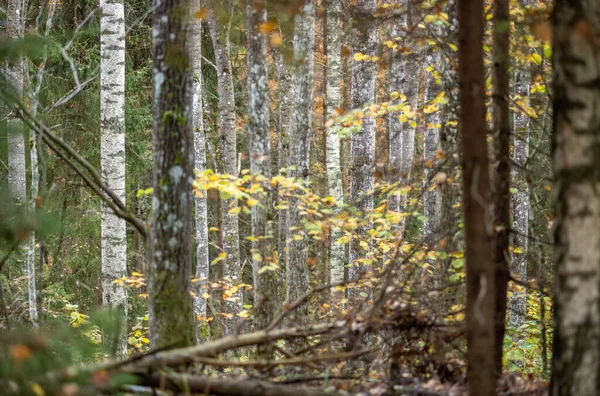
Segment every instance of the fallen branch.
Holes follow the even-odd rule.
[[[263,344],[278,340],[312,336],[335,332],[345,333],[346,329],[344,326],[345,322],[341,321],[336,323],[322,324],[309,327],[301,327],[282,329],[271,331],[264,330],[246,334],[229,336],[212,342],[190,347],[165,351],[143,357],[136,362],[133,367],[141,368],[173,366],[197,362],[197,359],[203,357],[215,357],[221,353],[237,348]]]
[[[275,360],[238,361],[224,360],[216,358],[200,357],[193,358],[195,363],[213,366],[226,367],[232,366],[239,367],[255,367],[259,368],[268,367],[272,367],[284,365],[307,365],[313,363],[327,361],[341,361],[350,358],[364,355],[373,352],[373,349],[363,349],[356,351],[335,353],[321,356],[305,357],[298,357]]]
[[[160,389],[169,389],[177,391],[194,392],[215,395],[256,396],[323,396],[338,395],[338,392],[329,392],[317,388],[303,387],[292,387],[280,384],[276,384],[264,381],[259,381],[243,378],[214,378],[198,375],[170,373],[155,373],[143,379],[145,384]]]

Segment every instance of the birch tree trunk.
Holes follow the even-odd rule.
[[[248,77],[248,136],[250,143],[250,164],[253,182],[261,185],[266,192],[263,201],[251,208],[251,223],[252,235],[257,239],[252,242],[252,249],[254,288],[254,326],[256,331],[268,326],[273,319],[278,307],[276,267],[272,265],[274,258],[274,252],[272,244],[273,236],[273,231],[269,217],[271,205],[271,163],[270,140],[269,109],[270,103],[269,96],[267,54],[267,34],[260,32],[261,25],[265,23],[267,19],[266,0],[247,0],[246,8],[248,35],[247,43],[248,53],[247,63]],[[262,350],[264,356],[269,354],[267,350]]]
[[[289,67],[286,63],[283,54],[279,53],[277,59],[277,71],[279,86],[279,118],[278,135],[279,139],[278,144],[278,166],[279,170],[286,168],[289,164],[289,132],[291,96],[291,77],[289,73]],[[278,211],[278,247],[279,269],[278,294],[279,298],[284,298],[285,283],[286,253],[287,223],[287,212],[283,209]]]
[[[26,167],[24,133],[23,125],[16,114],[10,113],[7,117],[8,142],[7,146],[8,156],[8,187],[11,198],[19,205],[25,204],[27,199],[26,186]],[[23,5],[22,0],[8,0],[7,9],[7,34],[9,38],[17,39],[23,37],[23,22],[22,9]],[[23,59],[20,55],[15,61],[7,64],[7,79],[10,83],[16,100],[23,101]]]
[[[233,5],[231,1],[222,2],[210,1],[211,7],[211,13],[208,19],[208,23],[214,50],[218,77],[218,81],[221,154],[223,169],[223,173],[236,176],[238,172],[237,163],[237,140],[235,103],[232,68],[230,59],[229,20],[222,24],[222,20],[217,20],[217,7],[228,7],[231,15]],[[237,198],[223,199],[221,207],[222,215],[222,223],[221,227],[223,250],[226,255],[223,265],[226,278],[231,278],[232,287],[242,283],[239,240],[238,216],[229,212],[237,206]],[[225,305],[226,313],[234,316],[225,320],[225,334],[231,334],[235,329],[237,321],[235,314],[241,312],[243,304],[241,290],[228,298]]]
[[[36,275],[36,233],[32,231],[29,237],[29,242],[27,260],[27,266],[28,276],[35,279],[33,284],[29,283],[29,299],[30,309],[34,301],[34,312],[30,312],[30,316],[36,326],[41,325],[43,314],[43,302],[42,298],[43,284],[43,261],[44,257],[43,250],[44,243],[41,237],[39,239],[39,245],[40,249],[39,258],[39,271]],[[40,186],[40,173],[38,151],[42,154],[38,141],[40,137],[35,130],[31,130],[30,145],[31,176],[30,209],[33,214],[36,211]],[[42,52],[42,62],[38,68],[35,88],[31,90],[32,100],[31,113],[35,118],[39,105],[39,95],[45,71],[45,68],[48,56],[48,44],[45,42]],[[57,4],[57,0],[49,0],[45,28],[43,34],[46,39],[49,35]],[[41,35],[39,27],[37,33]]]
[[[195,337],[192,300],[190,295],[193,252],[192,242],[193,202],[192,190],[194,157],[193,150],[192,111],[191,104],[193,84],[188,53],[186,28],[188,13],[180,10],[188,10],[189,4],[187,0],[154,0],[153,27],[153,105],[154,129],[153,133],[154,151],[154,190],[152,200],[152,215],[150,241],[152,247],[149,278],[149,299],[151,347],[156,348],[174,344],[183,345],[193,345]]]
[[[101,164],[102,176],[108,186],[123,203],[125,200],[125,36],[124,4],[122,0],[101,0],[100,5],[102,11],[100,23],[101,27],[100,49],[101,53],[100,98],[101,142]],[[102,282],[103,304],[112,310],[116,310],[121,315],[122,325],[116,353],[121,358],[127,357],[127,286],[113,282],[127,274],[127,245],[125,220],[118,217],[104,202],[102,208]]]
[[[441,55],[439,50],[427,56],[427,60],[426,65],[434,67],[432,71],[426,74],[425,93],[425,99],[426,107],[431,109],[433,113],[426,113],[426,128],[423,141],[423,158],[425,163],[424,170],[424,190],[423,199],[424,215],[427,219],[424,224],[424,236],[426,241],[433,243],[432,239],[437,228],[439,219],[439,208],[440,202],[439,191],[435,186],[435,182],[433,178],[435,172],[434,168],[436,161],[436,153],[439,147],[439,132],[442,123],[441,116],[441,112],[436,104],[432,102],[442,90],[440,85],[436,83],[436,78],[433,73],[441,67]],[[439,37],[439,30],[434,27],[432,29]]]
[[[327,62],[325,87],[326,93],[326,114],[330,121],[338,116],[338,110],[341,106],[341,71],[342,65],[340,12],[341,0],[328,0],[326,6],[326,50]],[[334,214],[344,205],[341,167],[340,150],[339,127],[332,126],[327,128],[326,147],[326,164],[329,195],[337,202]],[[344,235],[341,229],[333,227],[330,232],[330,284],[340,283],[344,281],[344,270],[345,246],[336,242]],[[332,293],[336,293],[335,288],[331,288]]]
[[[310,142],[312,122],[312,94],[314,75],[314,40],[315,18],[315,0],[306,0],[299,13],[295,16],[293,45],[294,51],[292,78],[292,97],[289,142],[290,160],[288,170],[288,177],[292,177],[302,180],[308,181],[310,169]],[[287,241],[286,264],[286,299],[288,304],[293,302],[305,294],[309,288],[308,281],[308,238],[304,233],[301,240],[292,239],[292,235],[299,233],[289,228],[301,226],[300,210],[293,202],[287,212]],[[305,304],[297,310],[296,318],[301,325],[307,323],[308,306]]]
[[[462,150],[464,230],[466,245],[465,253],[467,272],[466,334],[467,342],[467,379],[470,395],[488,395],[492,396],[496,394],[496,382],[493,350],[495,343],[494,315],[495,311],[494,294],[494,265],[491,259],[491,220],[489,210],[490,201],[486,122],[485,117],[485,75],[483,45],[484,28],[483,9],[483,0],[458,2],[459,36],[459,62],[458,75],[460,83],[460,126]]]
[[[600,35],[600,3],[578,0],[557,0],[554,5],[553,88],[554,127],[553,154],[554,185],[556,218],[555,223],[555,249],[554,253],[556,269],[555,292],[555,321],[551,395],[556,396],[578,395],[585,396],[597,395],[600,391],[600,313],[598,309],[600,304],[600,181],[598,151],[600,144],[600,128],[598,121],[600,98],[600,86],[596,83],[600,78],[600,70],[597,66],[600,53],[596,38]]]
[[[525,175],[519,169],[513,168],[511,175],[511,185],[516,191],[512,196],[512,222],[515,232],[513,236],[512,247],[519,250],[511,252],[511,272],[516,275],[522,280],[526,280],[527,270],[528,230],[529,208],[529,187]],[[527,167],[529,152],[529,116],[518,110],[514,112],[514,137],[513,160],[522,167]],[[509,323],[511,327],[518,328],[525,323],[526,309],[526,292],[513,291],[508,301],[509,313]],[[525,99],[529,97],[529,73],[526,67],[521,67],[515,72],[514,79],[515,96]]]
[[[401,187],[407,187],[410,185],[411,175],[414,159],[415,145],[415,136],[417,128],[416,120],[407,118],[400,125],[401,130],[400,135],[400,145],[401,149],[399,175]],[[415,72],[405,74],[404,88],[403,91],[407,99],[407,104],[410,105],[412,111],[416,111],[419,103],[419,92],[420,88],[419,73]],[[407,46],[411,51],[407,54],[397,54],[396,57],[405,59],[404,69],[408,71],[416,71],[421,69],[420,60],[420,53],[418,41],[419,37],[412,36],[407,38],[409,40]],[[407,13],[407,28],[410,32],[420,21],[420,20],[415,10],[412,6]],[[396,208],[399,212],[406,211],[407,193],[402,193],[398,198]],[[401,235],[404,233],[405,223],[404,218],[399,225]],[[402,31],[402,25],[398,28]]]
[[[26,178],[26,154],[23,122],[12,112],[7,115],[7,134],[8,140],[7,144],[8,158],[8,188],[10,197],[18,205],[25,205],[27,201]],[[20,266],[26,263],[26,267],[28,283],[28,293],[29,317],[33,324],[37,327],[36,290],[35,267],[34,263],[35,251],[33,253],[25,246],[16,250],[14,254],[14,260],[20,273]],[[24,29],[23,2],[19,0],[9,0],[7,6],[7,21],[6,28],[8,37],[12,39],[18,39],[23,37]],[[19,56],[15,61],[7,64],[6,72],[7,80],[12,87],[15,100],[23,102],[24,68],[23,58]]]
[[[397,112],[390,112],[388,121],[389,123],[389,161],[388,168],[389,179],[388,181],[391,185],[401,179],[403,142],[403,124],[400,118],[401,112]],[[406,59],[402,52],[397,49],[392,49],[390,72],[390,94],[395,93],[408,95],[404,92],[405,86],[404,81],[411,76],[405,74]],[[395,18],[393,22],[391,37],[402,37],[406,38],[406,33],[407,17],[405,13]],[[401,195],[394,195],[390,200],[388,206],[389,210],[396,212],[402,212]]]
[[[373,206],[374,171],[375,125],[374,119],[365,111],[360,132],[355,133],[351,136],[350,181],[350,197],[352,205],[356,207],[358,216],[364,216],[372,210]],[[372,16],[376,9],[377,2],[373,0],[358,0],[354,10],[358,18],[362,19],[355,27],[353,52],[371,56],[375,56],[377,41],[377,29],[375,20]],[[376,64],[372,62],[358,61],[354,60],[352,66],[352,85],[351,89],[352,105],[353,109],[360,109],[375,101]],[[348,281],[357,281],[363,272],[372,272],[371,268],[357,262],[358,259],[366,257],[369,253],[360,244],[360,240],[355,237],[351,242],[349,249],[349,256],[350,266],[348,270]],[[353,298],[358,298],[358,294],[364,292],[370,292],[367,288],[355,287],[349,290]],[[356,230],[357,234],[361,237],[367,235],[369,225],[363,225]]]
[[[207,306],[206,300],[202,295],[207,292],[209,269],[208,224],[207,196],[206,192],[202,192],[202,196],[195,196],[196,269],[195,276],[198,280],[194,284],[195,297],[193,305],[194,315],[196,319],[196,342],[199,344],[208,340],[206,332]],[[206,168],[206,140],[203,119],[204,115],[203,100],[202,54],[201,50],[202,38],[202,22],[192,15],[188,32],[189,36],[188,40],[190,63],[193,76],[192,95],[192,124],[194,140],[194,159],[195,169],[199,172],[204,172]],[[202,5],[202,0],[192,0],[191,7],[192,12],[200,10]]]

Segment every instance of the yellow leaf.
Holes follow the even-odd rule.
[[[206,18],[207,14],[207,10],[206,8],[202,8],[200,9],[194,13],[194,16],[196,19],[203,20]]]
[[[203,293],[202,296],[204,299],[208,299],[210,298],[210,294],[206,293]]]
[[[148,338],[144,337],[140,340],[145,344],[149,344],[149,342],[150,342]]]
[[[30,385],[32,391],[34,392],[36,396],[45,396],[45,392],[43,388],[38,384],[36,383],[34,383]]]
[[[258,27],[258,31],[262,33],[269,33],[276,29],[277,25],[277,23],[273,20],[262,23]]]
[[[354,59],[355,61],[359,61],[362,60],[363,54],[359,52],[356,52],[354,55]]]
[[[394,100],[398,99],[399,95],[399,93],[395,91],[390,94],[390,100]]]
[[[259,262],[259,263],[263,261],[263,258],[261,254],[259,253],[255,253],[252,255],[252,259],[257,262]]]
[[[426,17],[425,15],[424,21],[427,23],[432,23],[438,20],[438,16],[436,15],[427,15]]]
[[[256,206],[259,202],[259,201],[253,198],[248,198],[247,201],[247,205],[250,207]]]
[[[235,207],[231,209],[228,212],[229,214],[236,215],[240,213],[241,211],[241,207]]]

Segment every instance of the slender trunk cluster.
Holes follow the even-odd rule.
[[[329,120],[338,116],[338,111],[341,106],[341,69],[342,65],[340,12],[341,0],[331,0],[327,2],[326,17],[326,45],[327,63],[325,87],[326,103],[326,113]],[[326,146],[326,158],[327,178],[329,194],[337,202],[338,208],[343,206],[344,202],[343,194],[340,151],[339,127],[329,127],[327,131]],[[330,284],[340,283],[344,281],[344,269],[345,245],[336,243],[343,235],[342,230],[335,227],[330,230]]]
[[[150,240],[151,248],[149,279],[149,301],[151,346],[155,348],[176,344],[189,345],[194,343],[193,307],[190,295],[193,252],[192,248],[193,200],[192,191],[194,155],[191,100],[193,84],[188,53],[186,28],[187,24],[187,14],[188,0],[155,0],[153,18],[153,96],[154,190],[152,198],[152,214]]]
[[[306,0],[294,22],[294,55],[292,77],[292,96],[289,141],[289,147],[290,157],[288,171],[288,177],[292,177],[302,180],[308,181],[310,170],[310,144],[312,121],[312,94],[314,74],[314,40],[315,18],[315,0]],[[294,302],[308,291],[308,236],[303,233],[300,240],[292,238],[294,234],[298,235],[301,231],[301,223],[300,208],[292,203],[287,212],[286,288],[286,299],[288,303]],[[305,303],[297,312],[296,317],[300,323],[307,323],[308,307]]]
[[[248,72],[248,134],[250,142],[250,165],[253,182],[260,184],[266,193],[260,203],[252,207],[251,218],[252,235],[255,239],[252,243],[252,258],[255,297],[254,302],[254,323],[256,331],[267,327],[272,320],[278,308],[276,267],[271,265],[275,258],[272,244],[273,232],[269,218],[271,203],[270,179],[271,175],[271,165],[269,111],[270,102],[269,98],[267,52],[267,35],[261,32],[260,28],[267,20],[266,0],[247,0],[246,10],[247,14],[248,38],[247,42],[248,50],[247,68]]]
[[[223,4],[211,1],[211,14],[208,19],[208,23],[213,45],[218,78],[220,133],[222,168],[223,173],[234,176],[238,174],[237,161],[237,136],[235,102],[232,67],[230,58],[229,21],[224,22],[216,15],[222,13],[221,7],[228,7],[230,14],[232,10],[233,2],[228,1]],[[237,206],[237,198],[222,199],[221,208],[222,223],[221,227],[223,251],[226,255],[224,262],[224,273],[226,278],[231,279],[232,286],[236,286],[242,283],[239,238],[238,215],[229,212]],[[225,320],[225,331],[228,335],[235,330],[237,320],[235,315],[241,311],[243,304],[241,290],[229,297],[226,302],[226,314],[234,315]]]
[[[600,78],[600,70],[597,66],[600,50],[596,38],[600,32],[600,5],[596,2],[577,0],[557,0],[554,6],[553,27],[554,44],[553,49],[553,107],[554,111],[553,168],[555,177],[554,192],[556,216],[555,223],[555,249],[554,253],[556,269],[554,310],[555,322],[551,395],[556,396],[578,395],[596,395],[600,390],[600,313],[598,309],[600,303],[600,180],[598,151],[600,147],[600,132],[598,121],[600,98],[600,86],[596,83]]]
[[[369,109],[365,109],[361,130],[351,135],[350,172],[350,197],[352,205],[356,207],[358,216],[365,217],[373,209],[374,169],[375,141],[375,120],[369,113]],[[373,0],[359,0],[353,11],[363,19],[354,27],[353,48],[354,54],[360,53],[364,55],[375,56],[377,41],[377,27],[376,22],[372,15],[376,9],[377,2]],[[357,109],[362,109],[375,102],[376,63],[354,59],[352,66],[352,108]],[[349,248],[349,256],[350,266],[348,270],[348,281],[358,281],[363,273],[367,273],[372,270],[356,260],[368,256],[370,248],[365,249],[365,243],[361,245],[360,237],[367,237],[369,225],[362,225],[356,231],[359,237],[354,237]],[[357,296],[362,289],[356,286],[351,292]]]
[[[123,203],[125,202],[125,47],[125,27],[124,4],[122,0],[103,0],[99,3],[102,10],[101,21],[101,38],[100,42],[101,60],[100,91],[101,147],[101,164],[102,176],[108,186]],[[117,354],[124,358],[127,354],[127,289],[123,283],[114,283],[115,280],[127,275],[127,245],[125,220],[119,217],[103,202],[102,209],[102,282],[103,304],[118,313],[123,321],[119,338]]]
[[[206,141],[203,118],[204,117],[203,100],[202,57],[201,47],[202,43],[202,21],[192,16],[188,32],[189,36],[188,41],[191,70],[193,76],[192,95],[192,125],[194,140],[194,165],[196,171],[203,173],[206,169]],[[207,290],[209,271],[208,224],[207,195],[205,191],[195,197],[195,225],[196,247],[196,269],[195,276],[197,280],[194,285],[195,294],[193,308],[196,321],[196,342],[201,343],[206,341],[203,324],[207,317],[207,302],[203,295]],[[192,0],[191,8],[193,12],[201,9],[202,0]]]

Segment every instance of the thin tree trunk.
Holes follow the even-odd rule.
[[[437,105],[431,102],[435,99],[441,91],[441,85],[436,83],[436,78],[433,73],[441,67],[441,55],[439,50],[427,56],[427,60],[426,65],[434,67],[432,71],[426,74],[425,91],[425,101],[426,105],[438,108],[432,113],[426,114],[426,127],[423,142],[423,158],[425,163],[424,170],[424,190],[423,199],[424,215],[427,219],[424,224],[424,236],[426,241],[433,242],[432,238],[437,228],[439,220],[439,190],[435,187],[435,182],[433,179],[434,166],[436,162],[436,153],[439,148],[439,132],[442,123],[441,112]],[[438,29],[432,28],[435,32],[439,34]]]
[[[194,345],[195,336],[192,300],[190,294],[193,250],[191,237],[193,224],[193,202],[192,189],[194,156],[193,151],[192,111],[191,104],[193,84],[186,42],[187,13],[176,10],[188,10],[189,4],[187,0],[154,0],[153,39],[154,155],[154,190],[152,200],[153,208],[150,241],[152,247],[149,280],[149,301],[151,346],[155,348],[174,344],[183,345]]]
[[[102,10],[101,21],[101,65],[100,88],[101,150],[101,163],[102,175],[107,185],[121,201],[125,203],[125,36],[124,4],[122,0],[103,0],[99,3]],[[125,220],[117,217],[107,205],[102,204],[102,282],[103,304],[119,313],[122,327],[120,332],[116,354],[121,358],[127,357],[127,290],[125,285],[113,282],[127,275],[127,245]]]
[[[403,140],[403,124],[400,118],[402,112],[390,112],[389,117],[389,138],[388,173],[389,177],[388,181],[391,185],[401,179]],[[404,91],[406,84],[404,84],[407,77],[405,70],[406,62],[405,57],[399,49],[399,44],[396,49],[392,49],[390,72],[390,94],[396,93],[407,95]],[[406,37],[406,33],[407,17],[405,13],[395,18],[393,22],[391,37]],[[388,208],[395,212],[402,212],[401,195],[394,195],[389,201]]]
[[[554,303],[555,323],[552,376],[550,394],[554,396],[573,395],[589,396],[600,394],[600,312],[598,308],[600,304],[600,180],[598,152],[600,141],[600,131],[597,119],[600,102],[600,86],[596,83],[600,78],[600,70],[597,66],[600,53],[596,38],[600,33],[600,3],[578,0],[557,0],[554,5],[553,52],[553,97],[554,121],[553,158],[555,205],[556,212],[555,231],[556,290]]]
[[[274,253],[272,244],[273,232],[269,219],[269,215],[271,207],[271,193],[270,189],[271,169],[269,110],[270,103],[269,96],[267,54],[267,35],[260,32],[260,28],[267,20],[266,0],[247,0],[246,10],[247,16],[248,38],[247,42],[248,52],[247,64],[248,76],[248,136],[250,143],[250,165],[252,177],[254,182],[261,185],[265,192],[263,201],[251,208],[251,220],[252,236],[256,238],[252,243],[253,276],[254,280],[254,324],[255,330],[261,330],[268,326],[273,319],[278,307],[276,267],[272,265],[274,258]],[[269,350],[262,350],[262,356],[270,355]]]
[[[338,110],[341,106],[341,69],[342,65],[340,12],[341,0],[328,0],[326,7],[326,47],[327,63],[325,87],[326,93],[326,114],[330,121],[338,116]],[[326,164],[329,195],[334,198],[337,203],[334,214],[344,205],[341,167],[340,150],[339,127],[328,127],[326,141]],[[336,243],[343,235],[342,230],[334,226],[330,232],[330,283],[334,284],[344,282],[344,271],[345,245]],[[332,288],[332,293],[336,294],[336,289]]]
[[[294,22],[294,55],[292,77],[292,97],[289,142],[290,160],[288,170],[288,176],[307,181],[309,177],[310,167],[309,161],[312,120],[312,94],[314,75],[314,40],[315,18],[315,0],[306,0]],[[287,212],[287,241],[286,264],[286,299],[288,304],[302,297],[308,291],[308,236],[303,234],[301,240],[292,239],[292,234],[298,234],[297,230],[292,231],[289,227],[301,227],[300,209],[292,202]],[[296,318],[300,324],[306,324],[308,319],[308,306],[305,304],[296,311]]]
[[[527,270],[529,203],[529,187],[525,175],[518,169],[513,169],[511,173],[511,185],[516,191],[512,196],[512,223],[515,231],[512,242],[513,250],[511,257],[511,272],[522,280],[526,280]],[[513,160],[520,166],[527,167],[529,152],[529,116],[520,111],[514,111],[514,137]],[[526,311],[526,292],[513,291],[508,301],[510,326],[516,329],[525,323]],[[529,71],[524,68],[521,68],[515,72],[514,79],[515,94],[526,99],[529,95]]]
[[[496,0],[494,4],[493,27],[493,40],[494,44],[493,55],[493,128],[494,175],[492,192],[494,237],[493,242],[493,259],[495,266],[495,330],[496,334],[494,350],[495,370],[497,375],[501,377],[502,369],[503,345],[507,302],[508,264],[509,251],[510,197],[509,187],[510,183],[509,151],[510,139],[510,118],[508,102],[509,90],[509,0]]]
[[[278,144],[278,166],[279,170],[286,168],[289,164],[289,131],[291,96],[291,77],[289,73],[289,66],[285,63],[284,55],[280,52],[277,56],[277,70],[279,85],[279,130],[278,135],[279,139]],[[279,270],[278,294],[279,298],[285,298],[285,286],[286,252],[287,220],[287,211],[282,209],[278,211],[278,246]]]
[[[410,105],[411,111],[416,112],[419,104],[420,80],[420,73],[414,72],[421,69],[420,60],[420,54],[418,40],[420,38],[413,35],[408,38],[407,46],[411,52],[407,54],[397,54],[396,57],[405,59],[404,69],[413,72],[405,73],[404,87],[403,92],[407,99],[407,104]],[[401,123],[400,142],[401,149],[400,160],[399,177],[401,186],[405,188],[410,186],[411,174],[414,160],[415,144],[415,136],[417,128],[417,120],[406,117]],[[407,29],[411,32],[419,22],[418,15],[412,6],[407,13]],[[406,211],[407,193],[401,193],[398,197],[395,210],[401,212]],[[404,234],[406,223],[403,218],[399,226],[400,235]],[[402,31],[402,25],[398,28]]]
[[[26,186],[26,170],[25,149],[24,132],[22,123],[15,113],[10,113],[7,118],[8,142],[7,146],[8,152],[8,187],[11,198],[19,205],[25,204],[27,199]],[[7,36],[13,39],[20,39],[23,35],[23,24],[22,7],[23,5],[21,0],[9,0],[7,11]],[[22,101],[23,97],[23,58],[19,55],[14,62],[7,64],[7,79],[10,83],[16,100]]]
[[[360,132],[351,135],[350,182],[350,200],[357,209],[357,216],[364,217],[373,209],[375,137],[375,119],[365,111]],[[355,27],[353,52],[371,56],[375,56],[377,41],[377,28],[375,20],[372,16],[376,9],[377,2],[373,0],[358,0],[354,10],[358,17],[365,18]],[[352,67],[352,108],[361,109],[375,101],[376,64],[374,62],[358,61],[354,60]],[[363,272],[370,272],[371,268],[359,263],[358,259],[366,257],[370,248],[366,249],[360,243],[359,238],[355,237],[351,242],[349,249],[349,256],[350,266],[348,270],[348,281],[359,281]],[[359,293],[370,292],[367,288],[355,287],[348,291],[353,299],[358,299]],[[359,237],[367,237],[369,225],[362,225],[356,231]]]
[[[467,290],[466,322],[467,348],[467,379],[470,395],[496,395],[496,390],[494,350],[495,340],[494,264],[491,259],[491,220],[489,211],[490,201],[486,123],[485,116],[485,75],[483,47],[483,0],[458,2],[459,31],[459,66],[458,73],[460,84],[460,125],[462,148],[464,226],[466,244]]]
[[[222,25],[223,21],[217,19],[217,12],[223,12],[216,7],[227,7],[231,15],[233,4],[230,0],[223,3],[211,2],[211,14],[208,19],[208,24],[212,39],[218,76],[219,107],[220,127],[221,155],[223,166],[223,173],[235,176],[238,172],[236,141],[237,137],[235,103],[232,68],[230,57],[229,20]],[[225,277],[231,279],[232,286],[236,286],[242,283],[242,278],[240,256],[238,216],[229,212],[237,206],[237,198],[223,199],[221,208],[222,212],[222,231],[223,252],[227,254],[223,264],[225,269]],[[235,331],[239,321],[235,315],[241,311],[243,304],[241,290],[234,294],[226,301],[225,308],[229,318],[225,318],[225,334],[231,334]]]
[[[195,297],[193,307],[196,320],[196,343],[202,343],[208,340],[206,332],[207,303],[203,294],[207,292],[209,265],[207,192],[200,190],[201,196],[195,196],[196,269],[195,276],[197,280],[194,284]],[[202,21],[192,16],[188,32],[189,36],[188,42],[191,67],[193,76],[192,95],[192,125],[194,137],[194,146],[195,168],[198,172],[204,172],[206,168],[206,140],[203,121],[202,78],[202,54],[201,50],[202,36]],[[193,0],[191,11],[195,12],[201,9],[202,0]]]

